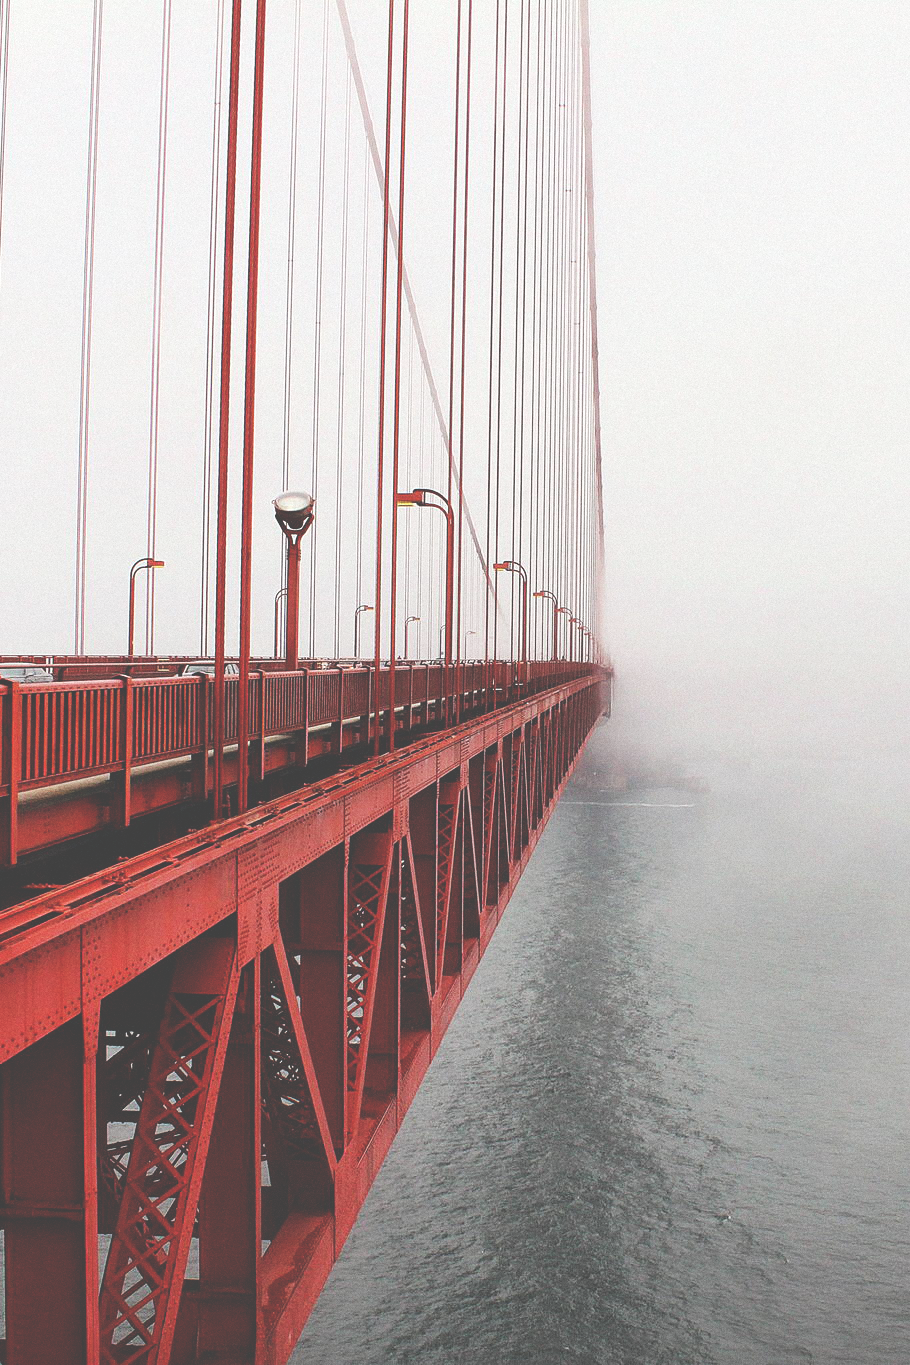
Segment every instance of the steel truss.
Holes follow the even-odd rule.
[[[0,1159],[7,1337],[0,1347],[2,1365],[195,1365],[214,1360],[242,1365],[280,1365],[289,1355],[571,770],[607,699],[604,678],[575,680],[182,839],[29,903],[0,952]]]

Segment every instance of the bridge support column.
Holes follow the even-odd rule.
[[[345,1001],[346,985],[345,938],[348,847],[344,842],[315,861],[302,876],[298,874],[281,885],[281,918],[286,946],[293,965],[298,962],[301,1015],[335,1151],[339,1155],[344,1148],[346,1080],[345,1069]]]
[[[438,985],[437,969],[437,938],[436,889],[438,852],[437,835],[438,784],[434,783],[409,800],[409,826],[417,893],[430,976],[429,987],[431,994]]]
[[[81,1018],[74,1019],[6,1062],[0,1070],[0,1105],[2,1109],[2,1208],[0,1218],[5,1229],[6,1271],[6,1365],[80,1365],[98,1358],[94,1316],[86,1310],[97,1298],[97,1206],[93,1188],[86,1197],[85,1129],[94,1138],[94,1055],[85,1066]],[[92,1139],[90,1164],[94,1170],[94,1143]]]
[[[195,1354],[187,1356],[187,1365],[210,1358],[242,1365],[254,1358],[256,1339],[259,1251],[262,1239],[261,1190],[260,977],[258,956],[244,968],[231,1029],[201,1192],[198,1221],[199,1245],[199,1289],[187,1281],[180,1313],[197,1318]],[[171,1365],[183,1365],[176,1348]]]

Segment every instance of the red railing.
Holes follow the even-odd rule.
[[[124,677],[75,682],[22,683],[3,680],[0,689],[0,865],[16,861],[16,808],[20,793],[104,774],[128,774],[137,766],[195,754],[206,768],[212,740],[212,675],[171,677]],[[344,748],[344,730],[360,721],[360,739],[375,710],[376,687],[373,667],[308,667],[294,673],[256,670],[250,677],[250,739],[263,741],[283,735],[304,734],[308,753],[310,737],[322,727],[333,727],[333,747]],[[592,664],[539,661],[528,664],[524,682],[520,665],[505,662],[464,664],[449,669],[437,664],[397,664],[395,670],[396,723],[407,731],[416,727],[449,723],[596,670]],[[237,677],[227,677],[225,689],[225,743],[237,743]],[[379,710],[384,731],[388,731],[390,669],[383,667],[379,679]]]

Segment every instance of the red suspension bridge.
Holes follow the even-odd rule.
[[[0,0],[0,444],[4,454],[5,637],[0,665],[0,1202],[3,1365],[285,1363],[591,729],[609,710],[611,671],[602,646],[603,535],[586,0],[388,0],[213,0],[116,8],[99,1]]]

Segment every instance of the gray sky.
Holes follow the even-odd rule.
[[[591,0],[610,636],[626,710],[651,731],[726,736],[748,745],[757,733],[836,742],[842,727],[890,736],[906,709],[908,263],[907,258],[910,8],[881,0]],[[40,510],[65,487],[68,520],[78,393],[78,308],[84,144],[88,0],[14,0],[7,175],[0,268],[0,460],[7,490],[0,513],[6,564],[1,605],[10,648],[67,647],[71,620],[71,558]],[[145,460],[160,3],[138,0],[129,10],[109,5],[99,222],[95,373],[107,375],[96,413],[94,468],[107,548],[95,558],[90,585],[95,649],[119,647],[124,569],[145,547],[140,488]],[[159,643],[192,651],[197,632],[177,565],[192,558],[200,510],[181,473],[187,430],[198,447],[204,361],[211,78],[207,71],[215,4],[191,35],[182,3],[174,3],[173,103],[162,369],[162,515],[171,566],[160,578]],[[286,165],[294,5],[273,4],[266,188],[278,206],[264,221],[261,399],[263,437],[258,500],[266,507],[280,473]],[[451,128],[419,115],[412,125],[412,226],[430,225],[410,260],[438,379],[445,380],[445,233],[432,227],[445,201]],[[428,110],[450,76],[451,8],[414,6],[414,108]],[[380,124],[382,6],[351,0],[371,99]],[[266,515],[257,533],[272,566],[257,587],[257,616],[266,648],[278,553]],[[329,73],[335,112],[329,160],[343,135],[345,65],[336,34]],[[302,110],[314,122],[321,75],[312,51],[304,59]],[[303,192],[297,260],[306,262],[314,246],[313,198]],[[416,383],[414,450],[430,449],[432,423],[422,408]],[[297,280],[299,319],[311,308],[313,284],[307,266]],[[316,172],[314,138],[301,143],[302,183]],[[302,441],[308,418],[302,401],[292,421]],[[295,360],[303,375],[310,363],[302,340]],[[352,184],[367,169],[355,147]]]

